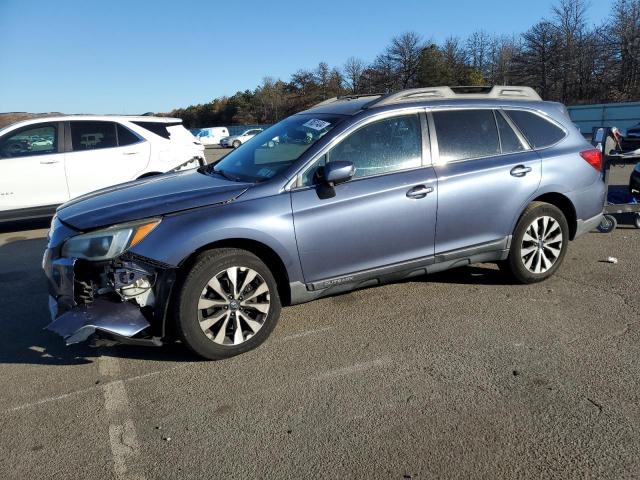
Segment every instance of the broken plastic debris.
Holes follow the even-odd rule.
[[[616,264],[618,263],[618,259],[615,257],[611,257],[611,256],[606,259],[606,261],[607,263]]]

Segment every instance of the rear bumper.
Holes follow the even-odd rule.
[[[601,213],[591,218],[586,220],[577,219],[577,224],[576,233],[574,239],[579,237],[588,232],[595,230],[602,220],[603,214]]]

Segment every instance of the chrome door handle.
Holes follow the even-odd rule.
[[[522,177],[526,175],[528,173],[532,171],[532,167],[526,167],[523,165],[519,165],[510,170],[510,174],[515,177]]]
[[[58,160],[42,160],[38,163],[43,164],[55,164],[61,162]]]
[[[424,185],[419,185],[414,187],[407,192],[406,195],[408,198],[419,199],[423,198],[429,193],[433,192],[433,187],[428,187]]]

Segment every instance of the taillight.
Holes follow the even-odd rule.
[[[580,156],[586,161],[594,168],[599,171],[603,170],[602,169],[602,154],[600,150],[595,148],[580,152]]]

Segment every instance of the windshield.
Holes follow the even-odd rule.
[[[323,114],[304,114],[292,116],[276,124],[252,138],[226,156],[218,163],[206,169],[207,174],[218,174],[233,180],[255,182],[265,181],[284,171],[296,161],[308,149],[346,117],[341,115]]]

